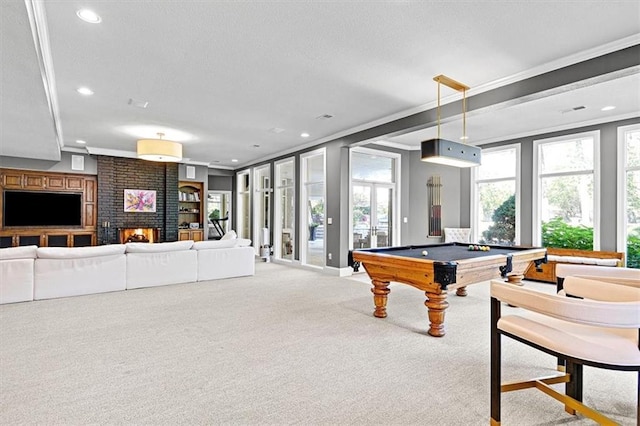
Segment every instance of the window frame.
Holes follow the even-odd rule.
[[[521,168],[522,164],[521,153],[521,143],[515,143],[513,144],[503,145],[495,147],[483,149],[483,153],[490,153],[515,149],[516,163],[515,177],[503,178],[492,178],[480,179],[478,176],[478,167],[472,168],[470,174],[471,200],[471,227],[472,231],[471,236],[471,241],[479,241],[480,237],[479,228],[479,201],[478,184],[482,183],[501,182],[515,180],[515,197],[516,221],[514,245],[519,245],[521,240]]]
[[[633,171],[640,170],[640,166],[636,166],[627,168],[627,153],[625,139],[626,133],[633,131],[640,131],[640,123],[623,126],[617,127],[617,216],[616,243],[617,251],[625,253],[625,267],[627,260],[627,220],[626,216],[627,212],[626,176],[628,171]]]
[[[540,198],[541,194],[541,178],[549,177],[583,175],[593,173],[593,251],[599,250],[600,246],[600,204],[601,182],[600,164],[601,160],[600,151],[600,130],[568,134],[551,138],[537,139],[533,141],[532,184],[532,245],[542,247],[541,211],[542,205]],[[546,144],[562,142],[568,142],[579,139],[586,139],[593,138],[593,168],[592,172],[581,171],[559,172],[541,174],[539,157],[540,147]]]

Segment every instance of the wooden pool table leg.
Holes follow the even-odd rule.
[[[425,292],[426,299],[425,305],[428,309],[428,314],[430,322],[430,327],[428,334],[435,337],[441,337],[445,335],[445,329],[444,325],[445,311],[449,305],[446,300],[447,296],[446,290],[439,293]]]
[[[467,296],[468,292],[467,294],[466,286],[462,286],[464,287],[458,287],[456,290],[456,295],[462,297],[463,297]]]
[[[374,295],[375,310],[373,314],[375,317],[382,318],[387,318],[386,308],[387,300],[390,289],[388,288],[389,282],[382,281],[373,279],[372,283],[374,287],[371,290]]]

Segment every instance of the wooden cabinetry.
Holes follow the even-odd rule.
[[[199,182],[193,182],[179,181],[179,201],[178,240],[189,240],[200,241],[204,240],[204,202],[203,183]]]
[[[49,172],[44,172],[8,169],[0,169],[0,234],[0,247],[32,245],[45,246],[84,246],[96,244],[97,183],[97,176]],[[22,191],[58,193],[70,193],[81,194],[81,223],[77,226],[64,227],[60,226],[14,226],[6,227],[4,219],[4,191]],[[56,206],[38,206],[43,215],[47,215],[47,209],[54,209]]]

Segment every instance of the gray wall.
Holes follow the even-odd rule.
[[[428,232],[428,199],[427,182],[431,176],[439,175],[442,185],[441,191],[442,211],[442,227],[458,227],[460,223],[461,208],[460,204],[461,200],[461,172],[458,168],[422,162],[420,151],[411,151],[409,163],[409,174],[408,179],[401,182],[402,187],[409,186],[408,203],[408,227],[408,232],[402,235],[402,244],[423,244],[439,242],[441,238],[427,238]],[[406,167],[404,162],[402,168]]]
[[[83,154],[66,152],[61,152],[61,161],[53,161],[29,159],[14,157],[0,156],[0,167],[15,169],[58,172],[67,173],[97,175],[97,158],[87,154]],[[84,170],[71,170],[71,163],[72,155],[76,155],[84,157]]]

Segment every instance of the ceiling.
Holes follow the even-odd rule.
[[[0,3],[0,51],[2,67],[0,78],[0,155],[59,161],[61,150],[135,157],[136,140],[163,132],[166,139],[183,142],[185,162],[234,169],[317,144],[434,107],[438,91],[432,77],[443,73],[471,87],[468,96],[629,46],[640,44],[640,1],[628,1],[378,1],[107,1],[5,0]],[[481,144],[585,124],[640,116],[640,71],[637,66],[629,72],[519,102],[468,114],[467,129],[470,143]],[[436,135],[433,123],[421,130],[375,138],[376,142],[417,150],[420,141]],[[84,22],[75,15],[80,8],[90,8],[103,19],[98,25]],[[461,122],[455,117],[442,124],[442,137],[461,134]],[[460,99],[459,93],[442,93],[442,104]],[[92,96],[82,96],[75,90],[83,85],[95,91]],[[613,111],[600,111],[604,105],[616,105]],[[135,105],[148,102],[146,109]]]

